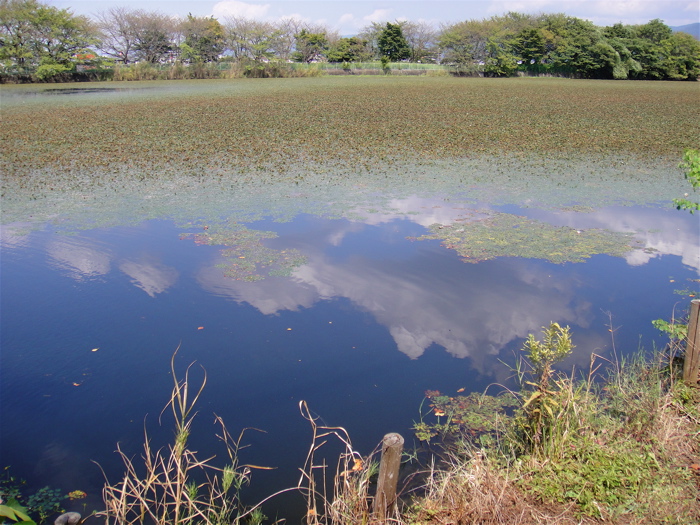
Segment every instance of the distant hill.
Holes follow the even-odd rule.
[[[674,32],[684,32],[690,34],[696,38],[696,39],[700,40],[700,21],[695,23],[689,24],[681,26],[671,27]]]

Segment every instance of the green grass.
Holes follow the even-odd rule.
[[[591,381],[593,372],[601,369],[594,358],[591,363],[592,373],[582,379],[559,373],[547,376],[545,390],[538,387],[543,381],[527,382],[530,373],[521,374],[523,390],[512,395],[490,396],[448,396],[435,391],[427,392],[430,407],[443,418],[426,416],[415,426],[419,439],[442,440],[449,462],[430,477],[424,497],[417,498],[406,516],[406,523],[484,522],[495,523],[563,523],[603,521],[609,523],[700,523],[700,465],[700,395],[680,381],[676,358],[670,353],[659,353],[650,359],[642,353],[626,361],[613,363],[600,382]],[[539,440],[533,440],[532,427],[533,415],[540,426]],[[538,405],[525,403],[539,394]],[[484,418],[484,407],[489,409],[492,418]]]

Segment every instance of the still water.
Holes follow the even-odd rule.
[[[204,457],[217,452],[213,414],[221,416],[234,436],[246,426],[262,430],[246,432],[242,461],[276,468],[255,473],[244,496],[250,504],[273,492],[296,484],[312,434],[298,407],[303,399],[325,424],[345,427],[359,453],[369,454],[388,431],[404,434],[409,447],[415,444],[410,433],[426,389],[448,393],[482,391],[491,383],[511,384],[509,367],[526,337],[553,321],[571,326],[576,351],[564,367],[587,371],[591,352],[609,358],[664,343],[649,321],[669,316],[687,302],[688,289],[697,288],[700,227],[695,216],[674,210],[667,201],[648,206],[607,206],[579,211],[511,204],[493,205],[447,196],[414,194],[392,198],[388,207],[346,207],[346,212],[314,212],[291,205],[281,214],[240,215],[241,205],[232,194],[207,209],[205,195],[184,219],[162,209],[147,217],[123,206],[122,221],[96,214],[87,220],[83,211],[46,210],[40,219],[15,213],[2,225],[1,340],[2,345],[0,454],[2,464],[37,488],[45,485],[88,492],[88,507],[99,508],[103,471],[115,483],[124,469],[114,451],[117,443],[131,456],[140,454],[145,424],[156,449],[173,437],[168,413],[158,420],[173,387],[169,361],[177,347],[176,367],[181,375],[193,361],[192,377],[198,381],[206,369],[207,383],[200,401],[192,441]],[[467,224],[485,213],[515,214],[556,228],[627,232],[635,245],[621,257],[593,253],[582,262],[552,263],[544,258],[503,255],[474,263],[461,256],[448,241],[421,238],[431,225]],[[299,494],[273,501],[266,513],[294,518],[304,501]],[[101,200],[102,212],[111,205]]]

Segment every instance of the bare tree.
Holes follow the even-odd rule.
[[[295,35],[299,34],[304,27],[304,23],[300,19],[293,17],[287,17],[278,21],[277,26],[279,33],[276,43],[275,54],[281,60],[287,61],[291,59],[292,55],[295,50],[295,46],[296,40]]]
[[[136,42],[139,12],[123,7],[113,7],[106,11],[98,14],[96,16],[101,38],[101,42],[99,48],[104,54],[114,58],[119,62],[127,64],[135,59],[135,51],[134,46]]]
[[[402,21],[400,24],[404,35],[411,49],[411,62],[437,62],[438,58],[438,31],[430,24],[426,22],[418,22]]]
[[[178,51],[176,40],[178,33],[178,24],[174,18],[158,12],[149,12],[139,11],[136,21],[136,35],[134,43],[134,48],[137,59],[153,63],[158,63],[176,55]]]
[[[268,22],[261,22],[243,17],[229,16],[224,19],[223,25],[225,33],[226,47],[237,60],[250,60],[261,61],[270,59],[275,56],[276,39],[278,38],[278,30],[274,25]]]
[[[358,33],[358,37],[367,42],[366,46],[374,59],[379,57],[379,49],[378,40],[380,35],[384,30],[386,26],[376,22],[372,22],[370,25],[366,26]]]

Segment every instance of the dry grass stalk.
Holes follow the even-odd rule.
[[[206,373],[194,397],[190,390],[189,365],[183,380],[178,380],[174,365],[177,349],[170,360],[174,383],[171,397],[164,410],[170,407],[174,418],[176,431],[174,441],[166,447],[153,450],[148,433],[144,429],[144,447],[141,459],[143,463],[139,464],[118,446],[117,450],[125,466],[125,472],[121,481],[113,485],[107,481],[103,490],[103,497],[106,510],[101,514],[105,516],[107,524],[126,525],[149,523],[160,525],[183,525],[193,523],[211,525],[239,523],[243,517],[249,515],[252,509],[244,510],[239,498],[239,491],[249,480],[252,468],[266,468],[239,464],[238,456],[245,428],[235,440],[227,430],[222,418],[215,416],[222,432],[216,436],[221,440],[228,455],[229,464],[220,469],[212,464],[214,456],[199,460],[196,453],[187,446],[195,413],[193,409],[206,383]]]
[[[365,458],[353,449],[349,435],[343,427],[331,427],[318,424],[318,418],[312,415],[305,401],[301,401],[300,406],[301,415],[312,425],[312,440],[302,472],[298,487],[307,497],[307,512],[305,520],[306,525],[367,525],[380,522],[371,515],[370,479],[378,471],[377,463],[371,460],[376,453],[377,449]],[[328,466],[324,460],[319,460],[317,452],[333,438],[339,441],[345,451],[339,454],[333,482],[333,493],[329,494]],[[383,523],[403,523],[397,516]]]

